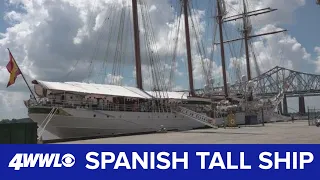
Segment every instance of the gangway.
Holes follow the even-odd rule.
[[[38,136],[38,140],[39,140],[41,139],[43,134],[46,127],[49,123],[57,111],[59,109],[55,107],[53,107],[50,112],[44,120],[40,125],[39,127],[42,128],[39,133]],[[44,123],[44,127],[43,125]]]
[[[184,117],[190,118],[200,123],[213,128],[217,129],[219,127],[215,125],[216,121],[216,120],[205,115],[203,115],[181,106],[178,106],[175,111],[181,115],[186,116]]]

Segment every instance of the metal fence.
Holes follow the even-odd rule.
[[[312,108],[308,108],[308,122],[309,126],[315,126],[316,124],[316,120],[319,119],[320,119],[320,109]]]

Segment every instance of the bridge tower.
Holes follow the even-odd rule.
[[[305,101],[305,100],[304,96],[299,96],[299,113],[302,115],[306,114]]]
[[[278,105],[278,111],[281,116],[283,113],[282,107],[282,103],[280,102]]]
[[[283,115],[288,115],[288,111],[287,98],[286,94],[284,94],[283,99]]]

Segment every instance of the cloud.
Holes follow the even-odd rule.
[[[261,25],[263,26],[266,24],[277,24],[275,25],[284,24],[289,24],[293,23],[294,19],[294,11],[303,6],[306,4],[306,0],[289,0],[291,1],[285,0],[246,0],[248,8],[248,12],[271,7],[269,8],[277,9],[277,11],[266,14],[259,15],[252,18],[253,23],[257,26]],[[243,5],[242,0],[226,0],[226,4],[227,10],[230,16],[241,13],[243,8],[242,9]]]
[[[316,65],[316,72],[319,73],[320,73],[320,47],[315,47],[315,49],[314,50],[318,57],[317,58],[315,63]]]
[[[0,35],[0,90],[4,93],[21,93],[27,99],[29,92],[21,76],[17,79],[16,84],[9,89],[5,88],[9,75],[5,67],[8,61],[8,53],[5,49],[9,47],[29,83],[33,79],[56,81],[96,81],[100,79],[104,82],[114,80],[119,81],[125,78],[132,79],[123,84],[134,85],[131,74],[126,70],[117,71],[127,64],[134,68],[133,38],[131,14],[131,1],[123,0],[96,0],[92,1],[82,0],[59,0],[55,1],[43,0],[10,0],[5,3],[9,8],[4,18],[11,26],[7,28],[5,32]],[[165,58],[173,55],[174,37],[180,28],[177,48],[177,56],[184,56],[186,51],[185,45],[183,15],[178,29],[178,18],[176,12],[168,1],[156,0],[146,1],[148,6],[143,6],[150,15],[149,19],[152,24],[153,39],[151,43],[151,55],[158,60],[162,60],[159,67],[165,70],[161,76],[166,76],[164,82],[168,82],[168,74],[163,75],[165,73],[171,70],[172,58]],[[148,24],[141,20],[142,16],[140,11],[141,55],[145,69],[150,68],[150,56],[146,48],[145,34],[151,32],[146,29]],[[198,21],[205,13],[196,11],[192,18]],[[176,73],[176,77],[180,77],[179,62],[175,61],[176,67],[172,70]],[[192,38],[192,49],[196,49],[196,40]],[[1,101],[1,105],[8,107],[7,101]],[[182,82],[179,86],[186,86]],[[147,79],[153,76],[146,76]],[[12,115],[16,114],[7,112]]]
[[[279,33],[281,34],[271,35],[251,39],[252,47],[249,48],[254,52],[250,52],[251,62],[250,60],[252,74],[256,77],[257,73],[255,63],[252,57],[256,56],[257,63],[259,68],[262,73],[276,66],[280,66],[300,71],[304,71],[313,73],[315,71],[314,62],[315,62],[311,55],[301,43],[299,43],[299,40],[287,33]],[[253,27],[252,34],[259,34],[282,30],[281,25],[288,23],[292,23],[294,11],[300,7],[305,6],[305,0],[299,0],[285,1],[283,0],[247,0],[249,11],[270,7],[279,9],[277,11],[252,17],[251,19]],[[227,12],[235,14],[240,12],[234,10],[243,11],[238,8],[243,1],[227,0]],[[241,68],[241,74],[246,75],[246,65],[245,56],[243,55],[237,58],[234,58]],[[232,60],[228,68],[234,69],[233,61]],[[238,23],[233,23],[234,27],[239,27],[240,20]],[[236,75],[232,74],[233,78]]]
[[[254,48],[257,53],[256,56],[259,61],[259,65],[262,69],[263,72],[267,71],[267,70],[276,66],[276,65],[296,70],[304,71],[308,70],[308,71],[312,70],[312,65],[311,56],[303,46],[299,42],[297,39],[286,33],[273,36],[265,36],[259,41],[254,42]],[[256,33],[272,32],[280,29],[273,25],[267,25],[258,32]]]

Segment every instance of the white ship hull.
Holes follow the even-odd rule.
[[[45,129],[51,133],[61,138],[88,137],[106,135],[151,132],[160,130],[162,126],[169,130],[187,130],[204,127],[204,125],[190,118],[174,113],[162,113],[140,112],[103,111],[95,111],[83,109],[72,109],[64,108],[63,110],[71,116],[57,115],[53,116],[53,117],[48,124]],[[29,117],[40,125],[42,124],[48,114],[33,113],[29,113]],[[244,124],[244,114],[236,114],[237,124]],[[223,124],[223,118],[216,119],[216,124]]]

